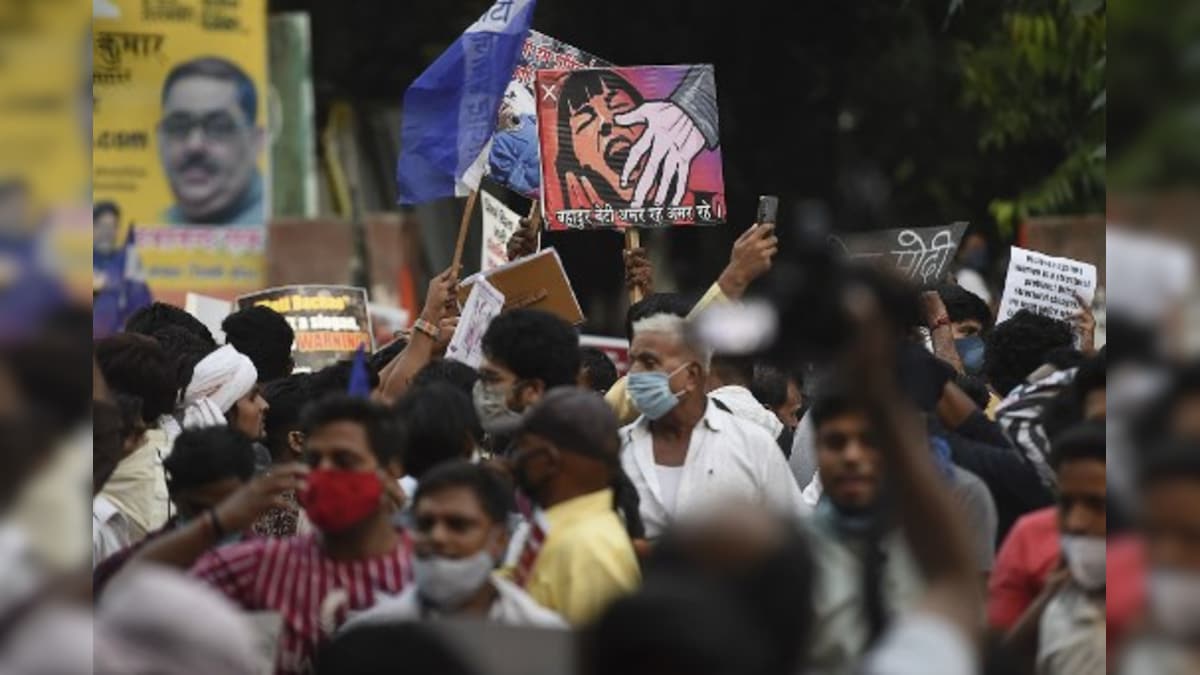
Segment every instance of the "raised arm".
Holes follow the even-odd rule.
[[[446,315],[446,305],[457,287],[457,278],[454,268],[449,268],[430,281],[425,303],[418,324],[412,333],[408,344],[385,369],[385,377],[381,376],[381,396],[386,401],[398,400],[407,389],[412,379],[436,354],[442,322]]]

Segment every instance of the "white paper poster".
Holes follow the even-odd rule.
[[[221,325],[224,319],[232,312],[233,304],[229,301],[193,292],[188,292],[185,297],[185,311],[197,318],[209,329],[218,343],[225,343],[225,338]]]
[[[446,352],[446,357],[459,361],[473,368],[478,368],[482,360],[482,340],[492,320],[502,312],[505,302],[505,296],[485,279],[480,279],[473,286],[459,318],[459,323]]]
[[[1080,309],[1076,293],[1090,306],[1093,302],[1097,286],[1097,270],[1094,265],[1068,258],[1051,256],[1013,246],[1011,254],[1006,283],[997,321],[1002,323],[1022,309],[1029,309],[1038,314],[1061,320],[1070,320]]]
[[[508,208],[498,199],[481,190],[482,224],[482,233],[481,270],[485,272],[508,263],[506,248],[509,239],[520,227],[520,215]]]

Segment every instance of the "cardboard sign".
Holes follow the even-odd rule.
[[[446,357],[459,361],[473,368],[478,368],[482,360],[482,340],[492,320],[504,310],[505,296],[485,279],[480,279],[473,285],[465,305],[462,310],[457,327],[446,352]]]
[[[613,361],[619,376],[623,376],[628,373],[630,366],[629,352],[630,344],[627,339],[603,336],[589,335],[580,335],[580,346],[597,348],[603,352]]]
[[[482,233],[481,270],[486,271],[499,267],[507,263],[507,244],[509,239],[520,227],[520,215],[505,206],[500,200],[481,190],[480,197],[482,216]]]
[[[471,290],[476,281],[485,278],[505,296],[504,311],[520,308],[538,309],[554,314],[572,325],[583,324],[584,317],[556,250],[551,247],[532,255],[514,261],[495,269],[470,276],[460,283],[458,293],[460,305],[467,301]]]
[[[725,204],[714,69],[710,64],[569,70],[537,70],[537,112],[541,158],[543,211],[548,230],[723,224]]]
[[[1004,291],[998,314],[997,323],[1005,321],[1022,309],[1028,309],[1038,314],[1061,320],[1069,320],[1081,310],[1076,293],[1090,306],[1094,300],[1097,284],[1097,268],[1093,265],[1072,259],[1051,256],[1013,246]]]
[[[241,296],[236,300],[239,309],[257,305],[264,305],[283,315],[295,332],[293,352],[297,372],[306,372],[318,370],[343,359],[352,357],[359,345],[366,345],[368,353],[375,349],[365,289],[347,286],[325,285],[296,285],[279,287]]]
[[[956,254],[968,224],[964,222],[957,222],[946,226],[922,228],[905,228],[840,235],[831,235],[830,240],[835,247],[845,253],[849,259],[889,265],[899,271],[906,278],[920,285],[936,284],[944,279]]]
[[[225,343],[225,338],[222,327],[222,322],[232,311],[232,302],[192,292],[187,292],[185,300],[185,311],[200,320],[210,331],[218,343]]]

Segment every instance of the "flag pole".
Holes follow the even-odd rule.
[[[470,221],[477,198],[478,193],[478,189],[472,189],[468,196],[465,208],[462,215],[452,265],[455,271],[456,278],[460,275],[461,267],[461,262]]]
[[[625,229],[625,250],[630,251],[640,248],[640,231],[635,227],[630,226]],[[641,288],[636,286],[632,286],[629,291],[630,295],[630,303],[631,305],[640,301],[643,297]]]

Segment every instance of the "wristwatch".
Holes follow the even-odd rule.
[[[435,341],[438,339],[439,333],[437,326],[430,322],[419,318],[413,325],[414,330],[423,334]]]

